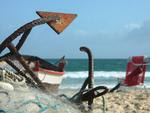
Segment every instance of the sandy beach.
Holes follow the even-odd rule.
[[[139,91],[141,90],[137,91],[122,92],[112,93],[107,94],[104,96],[105,100],[105,113],[148,113],[150,110],[150,103],[149,105],[150,97],[150,92],[145,93],[144,91]],[[100,108],[102,113],[103,109],[102,98],[100,97],[101,98],[97,98],[94,103],[95,103],[94,109],[94,113],[99,113],[98,109]]]
[[[102,97],[99,97],[94,100],[94,108],[93,113],[104,113],[102,112],[107,113],[149,113],[150,111],[150,90],[146,90],[142,89],[144,90],[129,90],[117,92],[112,93],[108,93],[104,95],[105,105],[103,105],[103,101]],[[75,93],[75,91],[70,91],[70,95],[71,94]],[[68,93],[69,95],[69,90]]]

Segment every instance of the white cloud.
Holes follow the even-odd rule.
[[[138,27],[138,30],[137,28],[132,30],[128,33],[128,37],[132,37],[138,39],[148,41],[150,36],[150,20],[148,21],[142,22],[144,23],[140,25],[142,26]]]
[[[140,29],[141,27],[141,25],[139,24],[133,23],[129,23],[131,24],[125,25],[125,28],[131,31],[132,30],[136,29]]]

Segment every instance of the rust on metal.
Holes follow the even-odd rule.
[[[26,71],[30,74],[33,79],[38,85],[39,88],[43,90],[45,90],[45,88],[40,80],[32,71],[29,67],[25,62],[24,58],[19,54],[17,50],[13,45],[12,43],[8,44],[7,46],[12,53],[13,54],[15,54],[16,58],[20,63],[21,65],[22,63],[22,65]]]
[[[55,32],[59,34],[60,33],[75,19],[77,15],[75,14],[68,14],[62,13],[50,12],[46,12],[38,11],[36,12],[40,17],[44,18],[47,17],[47,18],[52,16],[56,16],[60,18],[61,19],[54,21],[56,22],[52,21],[54,22],[49,22],[47,23]]]

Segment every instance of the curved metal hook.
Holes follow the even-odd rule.
[[[90,49],[86,47],[80,47],[80,51],[85,52],[88,54],[88,68],[89,66],[88,71],[88,78],[89,84],[89,88],[93,88],[93,69],[94,65],[92,53]]]
[[[91,89],[93,88],[94,81],[93,72],[93,68],[94,64],[93,60],[92,53],[89,48],[85,47],[80,47],[80,51],[86,52],[88,55],[88,68],[89,66],[88,73],[88,77],[84,83],[80,91],[81,93],[83,89],[84,90],[88,84],[88,88]],[[89,108],[90,109],[92,109],[93,99],[95,98],[89,98],[88,102]]]

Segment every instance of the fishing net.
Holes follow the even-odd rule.
[[[48,95],[34,89],[28,88],[30,87],[26,85],[25,78],[20,75],[10,66],[4,61],[2,61],[0,65],[0,71],[1,83],[3,82],[9,84],[13,86],[14,90],[12,91],[9,90],[8,86],[4,85],[4,87],[0,86],[0,113],[80,113],[80,112],[76,106],[72,104],[68,101],[64,99],[52,95]],[[16,65],[21,71],[24,71],[24,69],[17,60],[13,60],[12,63]],[[26,89],[27,87],[27,91]]]
[[[0,91],[0,112],[7,113],[82,113],[77,109],[78,108],[66,100],[63,100],[58,97],[57,97],[53,95],[48,95],[38,91],[32,90],[32,92],[20,92],[16,91],[10,92]]]
[[[1,61],[0,64],[0,68],[3,69],[7,70],[12,71],[15,73],[17,73],[15,69],[13,68],[8,64],[4,61]],[[18,60],[10,60],[19,70],[24,71],[25,70],[21,64],[20,64]]]
[[[17,89],[21,90],[24,90],[28,88],[26,82],[25,78],[16,72],[16,70],[15,70],[9,65],[4,61],[3,61],[1,62],[0,63],[0,84],[2,84],[0,87],[1,88],[6,89],[7,91],[7,89],[6,85],[2,85],[5,83],[5,84],[9,84],[12,85],[13,89],[14,87],[16,91]],[[13,60],[12,63],[17,66],[20,71],[24,71],[23,67],[21,66],[17,60]]]

